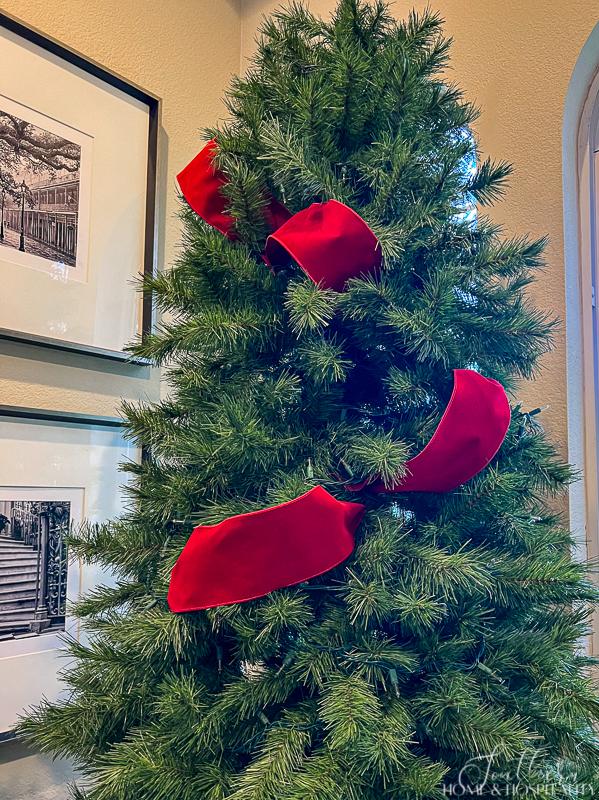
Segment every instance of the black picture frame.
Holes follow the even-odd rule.
[[[0,10],[0,28],[8,31],[35,45],[135,99],[148,107],[148,147],[144,239],[143,275],[154,275],[156,268],[157,240],[157,182],[158,134],[160,122],[161,101],[159,97],[128,81],[121,76],[10,15]],[[75,353],[105,359],[136,364],[148,364],[146,360],[133,357],[125,351],[112,350],[4,328],[0,328],[0,340],[25,343],[33,346]],[[145,294],[142,303],[141,335],[142,340],[152,331],[154,323],[154,304],[151,294]]]
[[[0,418],[8,418],[35,421],[52,422],[58,424],[75,424],[89,426],[96,426],[108,428],[121,428],[125,427],[125,421],[119,417],[84,414],[77,412],[65,412],[54,410],[20,406],[0,404]]]
[[[0,419],[17,419],[33,421],[52,422],[56,424],[79,425],[94,427],[124,429],[127,423],[123,418],[115,416],[106,416],[76,412],[66,412],[58,410],[0,404]],[[141,463],[146,462],[150,459],[150,450],[148,446],[142,444],[140,448]]]
[[[52,428],[90,431],[95,430],[96,434],[102,433],[102,441],[90,438],[87,447],[92,448],[97,444],[103,446],[110,445],[110,441],[124,445],[127,438],[125,420],[119,417],[10,405],[0,404],[0,422],[16,423],[17,428],[21,425],[48,426]],[[77,489],[87,490],[90,477],[95,481],[104,481],[107,475],[114,474],[113,488],[120,493],[122,489],[117,478],[122,472],[112,472],[120,466],[113,459],[111,469],[107,471],[105,461],[99,473],[96,469],[86,477],[82,476],[82,482],[72,483],[73,474],[71,470],[71,478],[58,484],[51,482],[41,484],[34,480],[28,485],[22,482],[3,482],[2,489],[31,490],[48,489],[59,492]],[[142,447],[128,441],[137,450],[135,461],[130,462],[130,455],[123,453],[119,459],[120,463],[141,463],[147,457]],[[34,647],[25,651],[7,653],[3,651],[2,657],[10,659],[32,656],[42,652],[47,652],[47,648],[38,650]],[[8,724],[6,728],[0,729],[0,746],[14,738],[14,729]],[[57,628],[54,632],[47,627],[43,633],[60,637],[65,629]],[[50,441],[42,435],[39,437],[30,435],[29,439],[34,445],[41,441]],[[33,702],[38,703],[40,695],[35,695],[23,708],[29,707]],[[12,641],[5,636],[0,645],[9,645]],[[0,723],[6,718],[6,710],[3,706]],[[89,573],[95,582],[102,578]],[[42,641],[33,638],[27,641]],[[39,673],[43,678],[47,673]],[[56,646],[52,645],[50,649],[54,650]]]

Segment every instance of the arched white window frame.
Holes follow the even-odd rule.
[[[563,131],[564,253],[565,260],[566,306],[568,440],[569,460],[582,474],[582,479],[571,487],[569,499],[570,523],[576,539],[578,555],[582,559],[599,557],[599,23],[592,32],[579,56],[570,81],[566,98]],[[589,646],[593,654],[599,654],[599,619]]]

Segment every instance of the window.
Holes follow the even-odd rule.
[[[599,25],[596,25],[580,54],[569,84],[565,102],[563,126],[564,255],[566,292],[566,341],[568,432],[568,459],[582,475],[582,479],[571,486],[569,495],[570,521],[580,559],[599,557],[599,194]],[[590,646],[592,654],[599,655],[599,617],[597,617]]]

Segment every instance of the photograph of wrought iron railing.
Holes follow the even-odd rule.
[[[63,627],[66,611],[68,563],[65,537],[70,525],[70,502],[20,500],[0,501],[0,638],[41,633],[46,630]]]

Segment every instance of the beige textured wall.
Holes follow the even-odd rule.
[[[223,115],[222,94],[232,74],[238,71],[240,47],[240,13],[238,0],[128,0],[57,0],[2,0],[2,9],[162,98],[162,130],[160,136],[159,264],[169,263],[175,251],[178,235],[174,174],[199,150],[198,129],[213,123]],[[0,342],[0,403],[106,415],[114,415],[120,398],[157,397],[159,393],[159,371],[121,365],[71,354],[52,353],[23,345]]]
[[[518,234],[529,232],[534,236],[549,234],[548,269],[532,292],[536,304],[565,318],[562,201],[562,119],[567,86],[580,51],[599,18],[597,0],[500,0],[397,0],[392,8],[399,18],[413,7],[421,10],[428,4],[446,19],[446,33],[454,38],[451,76],[481,108],[483,113],[476,126],[483,152],[512,163],[515,169],[508,195],[493,211],[493,218],[503,224],[507,232]],[[544,359],[543,368],[534,383],[522,386],[520,396],[528,406],[549,405],[543,421],[566,453],[566,376],[565,329],[563,325],[553,352]],[[255,33],[261,17],[280,4],[271,0],[243,0],[242,49],[244,58],[253,52]],[[334,0],[308,0],[308,5],[317,15],[326,16],[334,6]]]

